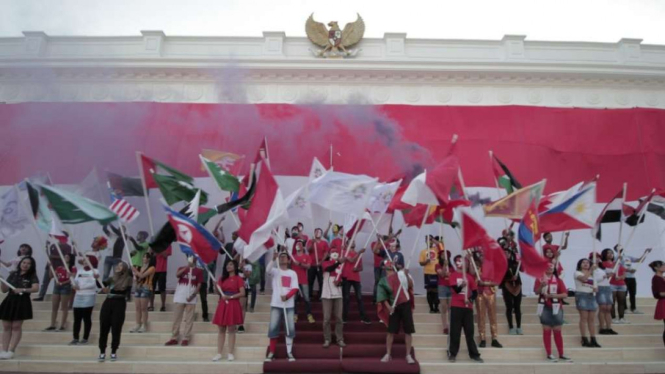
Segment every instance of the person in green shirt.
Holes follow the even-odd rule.
[[[148,250],[150,244],[147,242],[148,234],[146,231],[139,231],[136,239],[129,237],[130,240],[134,246],[134,250],[130,252],[131,256],[131,263],[134,268],[140,268],[143,264],[143,257]]]

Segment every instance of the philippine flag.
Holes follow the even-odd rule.
[[[187,253],[189,249],[200,258],[201,261],[208,264],[216,260],[222,244],[209,232],[202,226],[190,218],[169,208],[168,206],[164,206],[168,219],[176,234],[177,240],[181,245],[183,252]]]
[[[552,207],[539,215],[540,228],[541,232],[553,232],[592,228],[595,222],[593,210],[596,199],[596,183],[594,182],[589,184],[583,189],[575,193],[560,203]],[[577,189],[577,185],[572,187]]]

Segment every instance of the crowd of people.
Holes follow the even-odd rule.
[[[265,249],[276,248],[255,262],[245,261],[235,245],[236,232],[228,242],[221,227],[223,217],[212,231],[222,244],[222,275],[215,276],[216,263],[205,265],[190,255],[185,265],[178,268],[175,275],[177,281],[172,305],[173,323],[167,346],[190,345],[197,302],[201,302],[202,320],[218,326],[217,353],[211,360],[221,361],[225,345],[228,361],[233,361],[237,334],[243,333],[246,313],[254,313],[257,295],[265,292],[266,278],[272,285],[268,334],[270,341],[266,361],[274,360],[278,338],[284,331],[288,361],[295,361],[293,349],[297,321],[301,316],[309,323],[316,323],[311,304],[316,300],[322,303],[324,349],[334,344],[345,348],[344,327],[352,308],[356,308],[363,324],[373,323],[364,307],[360,274],[363,268],[362,256],[367,249],[373,253],[374,286],[371,294],[380,318],[387,328],[385,362],[391,362],[394,334],[405,333],[407,363],[416,363],[410,353],[415,326],[413,312],[414,282],[407,268],[399,237],[402,231],[379,236],[366,248],[357,248],[341,226],[330,224],[326,229],[316,228],[312,239],[305,235],[302,222],[285,233],[279,244],[269,240]],[[168,261],[171,250],[156,252],[148,245],[148,233],[141,231],[125,243],[119,229],[110,225],[104,227],[105,236],[94,237],[89,250],[83,252],[73,241],[48,240],[44,277],[40,287],[31,245],[21,244],[15,257],[1,264],[10,271],[0,287],[7,294],[0,307],[3,330],[0,359],[12,359],[21,339],[22,323],[33,318],[31,294],[38,293],[33,301],[43,301],[52,279],[54,284],[51,299],[51,321],[44,331],[66,331],[70,308],[73,312],[72,345],[88,345],[93,323],[92,315],[97,297],[104,297],[99,316],[99,361],[106,361],[108,334],[112,334],[110,360],[117,360],[128,300],[134,299],[136,321],[130,332],[138,334],[149,331],[149,314],[155,310],[155,294],[160,294],[160,311],[165,311]],[[427,245],[417,257],[424,274],[424,289],[430,313],[441,315],[442,333],[449,336],[448,360],[455,363],[463,331],[470,359],[482,363],[479,348],[500,348],[497,315],[497,295],[502,295],[510,335],[522,335],[522,268],[514,233],[506,228],[497,242],[505,254],[508,266],[500,285],[482,274],[483,253],[469,248],[455,257],[446,249],[442,237],[427,236]],[[574,273],[574,299],[579,315],[580,345],[591,348],[601,347],[598,335],[616,335],[613,324],[627,324],[626,311],[637,314],[635,273],[651,249],[638,258],[627,256],[620,246],[580,258]],[[569,291],[563,281],[564,268],[559,260],[568,243],[568,234],[564,233],[562,246],[552,244],[552,234],[544,233],[543,256],[550,261],[548,269],[535,283],[534,291],[538,298],[537,312],[542,326],[542,336],[547,360],[571,362],[564,352],[562,329]],[[665,266],[661,260],[648,265],[654,272],[652,290],[657,303],[654,319],[665,320]],[[208,312],[208,293],[216,293],[219,299],[211,321]],[[102,252],[109,246],[109,239],[114,241],[109,254],[102,259]],[[123,252],[131,256],[128,262],[123,261]],[[475,322],[478,330],[478,345],[474,329]],[[558,354],[552,352],[552,338]]]

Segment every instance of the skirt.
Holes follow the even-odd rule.
[[[598,305],[594,296],[592,293],[587,293],[577,292],[575,295],[575,300],[577,309],[583,311],[597,311]]]
[[[563,308],[561,307],[559,308],[559,312],[556,314],[553,313],[553,309],[549,306],[545,306],[543,309],[541,316],[540,314],[540,319],[541,325],[552,327],[561,326],[563,325],[564,315]]]
[[[212,323],[219,326],[226,326],[243,325],[243,317],[242,308],[240,303],[238,299],[228,300],[228,303],[220,298]]]
[[[659,299],[657,303],[655,311],[654,318],[656,320],[665,320],[665,299]]]
[[[96,298],[96,294],[86,295],[81,295],[77,293],[74,298],[73,304],[73,308],[87,308],[94,307]]]
[[[0,305],[0,320],[7,321],[14,321],[29,320],[33,318],[33,313],[30,295],[26,293],[22,295],[14,294],[8,294]]]

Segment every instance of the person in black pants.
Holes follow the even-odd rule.
[[[455,266],[457,271],[450,274],[450,286],[453,293],[451,299],[449,347],[448,348],[448,357],[450,362],[455,362],[459,348],[462,329],[464,332],[470,358],[474,361],[479,363],[483,362],[474,340],[474,330],[473,307],[474,301],[477,296],[477,286],[475,281],[472,276],[464,271],[464,261],[461,255],[457,255],[454,259]]]
[[[502,248],[508,260],[508,266],[501,285],[502,293],[506,310],[505,312],[509,328],[509,335],[523,335],[521,324],[522,314],[521,310],[522,292],[522,284],[520,274],[519,263],[516,252],[511,250],[506,239],[502,237],[498,239],[498,243]],[[515,316],[516,325],[513,324],[513,313]]]
[[[111,361],[117,360],[117,349],[119,348],[122,329],[125,318],[127,293],[131,292],[132,282],[132,273],[128,265],[124,262],[120,262],[115,266],[113,277],[108,279],[105,283],[105,287],[102,291],[107,293],[107,297],[102,306],[100,314],[100,329],[99,344],[100,354],[98,360],[102,363],[106,358],[106,351],[109,331],[112,335],[111,351]]]

